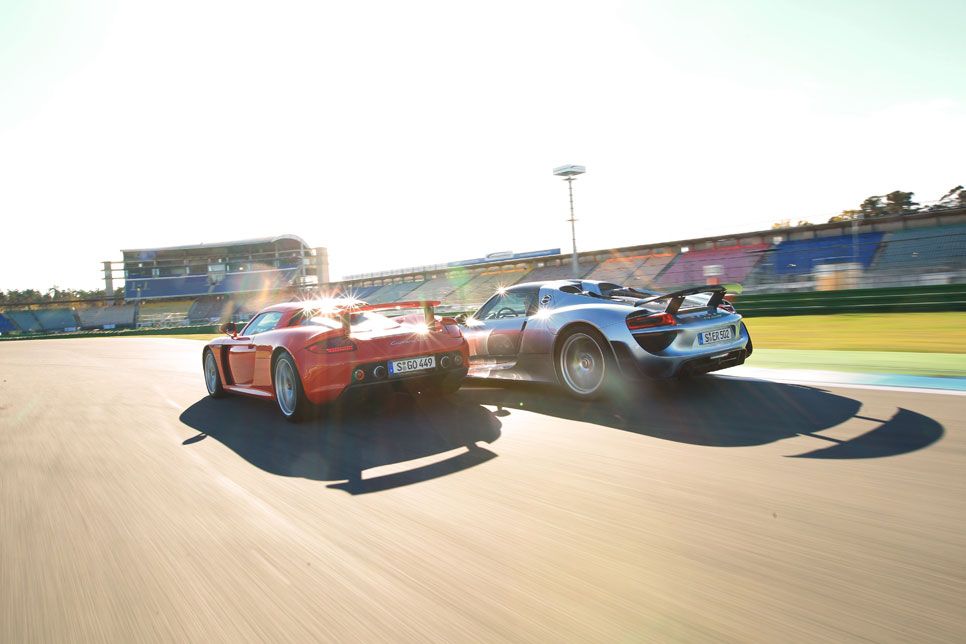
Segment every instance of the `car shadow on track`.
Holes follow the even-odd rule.
[[[475,381],[460,391],[460,398],[469,403],[498,407],[498,413],[506,414],[518,409],[555,417],[592,423],[672,441],[713,447],[735,447],[761,445],[798,436],[808,436],[820,440],[822,447],[794,457],[838,459],[873,458],[897,455],[928,447],[944,434],[943,426],[931,418],[902,408],[891,418],[873,419],[860,416],[861,403],[854,399],[807,386],[709,376],[683,381],[641,383],[625,387],[606,400],[583,402],[571,399],[552,387],[537,384]],[[848,441],[820,434],[854,417],[880,423]]]
[[[356,494],[380,491],[436,478],[475,466],[495,458],[496,454],[476,443],[492,443],[501,436],[501,423],[497,416],[483,407],[453,398],[426,400],[397,395],[360,406],[335,406],[327,408],[316,418],[294,425],[281,418],[274,404],[236,396],[218,400],[205,397],[181,413],[180,420],[200,433],[183,441],[187,447],[210,437],[224,444],[253,465],[274,474],[332,482],[329,487]],[[365,478],[363,471],[440,455],[454,450],[460,452],[426,464]]]

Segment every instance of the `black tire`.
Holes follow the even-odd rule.
[[[304,392],[298,370],[293,358],[287,353],[283,353],[278,356],[273,365],[272,373],[273,377],[272,381],[277,405],[284,418],[290,422],[298,422],[310,416],[314,408]]]
[[[203,373],[209,397],[218,398],[224,397],[225,393],[217,366],[217,361],[211,349],[206,348],[203,353]]]
[[[595,329],[584,326],[578,326],[565,331],[557,340],[553,356],[558,383],[567,394],[579,400],[592,400],[601,398],[607,394],[617,370],[612,351],[604,338]]]

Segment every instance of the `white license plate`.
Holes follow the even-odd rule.
[[[733,339],[732,327],[728,326],[699,333],[698,338],[701,345],[711,344]]]
[[[416,371],[431,369],[435,367],[435,356],[423,356],[418,357],[389,361],[388,366],[390,375],[400,375]]]

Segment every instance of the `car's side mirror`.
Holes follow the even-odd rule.
[[[234,337],[237,333],[237,325],[233,322],[226,322],[219,327],[221,332]]]
[[[455,317],[457,324],[463,325],[466,323],[467,315],[466,313],[462,313]]]

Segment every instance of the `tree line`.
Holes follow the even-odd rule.
[[[966,207],[966,188],[962,185],[958,185],[946,192],[940,200],[923,208],[913,200],[914,192],[896,190],[884,195],[876,195],[868,197],[855,209],[847,209],[829,219],[827,223],[835,223],[889,216],[899,216],[945,209]],[[774,229],[814,225],[810,221],[800,220],[794,226],[788,218],[772,224]]]
[[[21,290],[13,289],[0,292],[0,307],[6,307],[22,305],[43,304],[66,304],[104,300],[104,290],[65,289],[55,286],[44,292],[33,289],[25,289]],[[115,288],[114,301],[123,300],[123,288]]]

